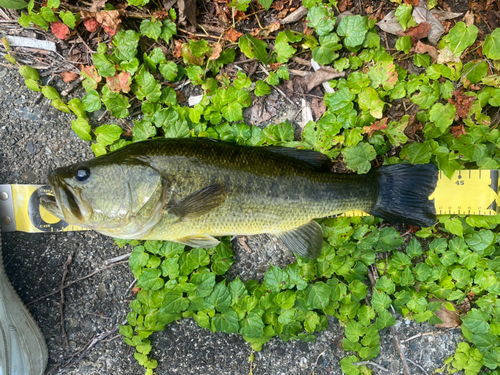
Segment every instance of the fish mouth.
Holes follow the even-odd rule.
[[[71,224],[80,224],[85,221],[77,198],[72,190],[63,180],[59,178],[55,172],[51,172],[48,179],[54,195],[46,195],[42,196],[40,201],[43,207],[55,216]]]

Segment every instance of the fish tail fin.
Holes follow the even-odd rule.
[[[376,203],[370,214],[377,216],[390,221],[422,226],[426,227],[434,224],[436,220],[436,213],[434,204],[434,200],[429,200],[429,196],[433,193],[438,180],[437,167],[433,164],[399,164],[395,165],[385,166],[373,170],[379,183],[379,195]]]

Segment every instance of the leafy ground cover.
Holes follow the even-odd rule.
[[[197,26],[192,9],[164,8],[144,0],[130,0],[127,6],[102,2],[76,13],[56,0],[37,7],[17,1],[0,5],[22,8],[19,24],[47,29],[63,40],[74,37],[77,28],[89,35],[98,35],[91,63],[81,69],[86,96],[65,102],[55,88],[42,84],[37,70],[20,64],[19,71],[30,89],[41,92],[58,109],[76,115],[70,126],[79,137],[90,142],[97,156],[135,142],[155,137],[211,137],[244,145],[261,146],[276,145],[317,150],[337,161],[336,168],[366,174],[374,165],[402,163],[434,163],[450,178],[459,169],[500,169],[499,107],[500,103],[500,29],[491,28],[481,15],[492,4],[455,16],[445,4],[414,2],[359,6],[351,8],[348,2],[307,0],[302,3],[307,12],[284,28],[284,17],[299,11],[297,2],[233,0],[210,3],[198,18],[214,15],[225,28],[215,37],[199,24],[205,35],[182,29]],[[461,325],[464,341],[438,371],[500,374],[500,302],[500,251],[498,234],[499,216],[442,215],[434,228],[409,228],[404,234],[372,217],[320,219],[325,236],[321,257],[314,261],[299,257],[284,269],[271,265],[262,283],[237,279],[227,283],[223,277],[232,264],[232,249],[227,239],[214,249],[192,249],[173,243],[132,241],[131,269],[137,279],[137,298],[131,303],[126,325],[119,329],[126,343],[135,348],[135,357],[150,375],[158,365],[151,355],[150,335],[180,318],[193,318],[203,329],[241,334],[257,352],[275,335],[284,340],[315,341],[314,333],[326,329],[327,315],[334,316],[345,326],[344,349],[351,354],[340,362],[345,374],[371,373],[367,366],[353,364],[378,357],[379,331],[394,324],[395,310],[409,319],[450,327]],[[317,118],[294,128],[293,120],[262,127],[245,123],[244,111],[275,87],[305,99],[321,95],[324,105],[313,109]],[[321,65],[334,68],[338,78],[327,80],[328,67],[303,78],[296,66],[312,58]],[[105,108],[116,121],[103,125],[93,124],[87,114]],[[181,89],[187,80],[202,97],[189,107]],[[19,65],[4,38],[5,60]],[[324,93],[317,86],[325,80],[332,91]],[[140,111],[140,116],[131,116],[132,108]],[[437,7],[446,12],[428,13]],[[265,73],[254,73],[258,65]],[[314,78],[316,87],[306,85]]]

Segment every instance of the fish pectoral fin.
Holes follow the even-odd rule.
[[[276,235],[291,251],[301,256],[312,259],[316,259],[320,255],[323,243],[323,234],[321,226],[316,221],[310,221],[310,222],[295,229],[277,234]]]
[[[196,248],[211,248],[217,246],[220,242],[220,241],[213,237],[209,235],[198,235],[194,236],[190,236],[179,239],[176,240],[176,242],[182,243],[182,244]]]
[[[183,198],[168,209],[170,213],[174,214],[176,216],[182,221],[193,219],[209,212],[223,204],[227,197],[226,188],[221,184],[213,184],[198,190],[191,194]]]

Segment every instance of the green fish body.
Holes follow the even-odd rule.
[[[313,151],[276,147],[247,147],[204,138],[185,139],[157,139],[132,144],[116,151],[89,161],[58,169],[48,177],[56,199],[46,198],[41,203],[51,212],[70,223],[84,226],[114,237],[173,241],[196,247],[212,247],[219,243],[214,237],[232,235],[275,234],[295,253],[313,258],[318,257],[322,244],[322,229],[313,219],[335,215],[354,210],[361,210],[390,220],[428,226],[435,222],[434,204],[428,198],[438,181],[435,165],[414,165],[404,164],[382,167],[364,175],[331,173],[331,161],[322,154]]]

